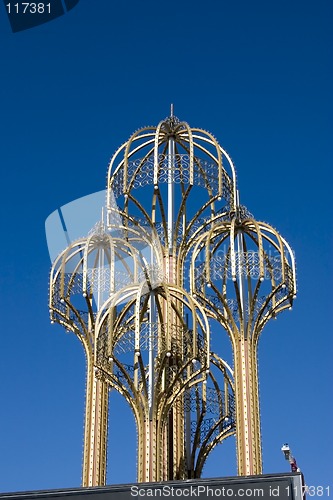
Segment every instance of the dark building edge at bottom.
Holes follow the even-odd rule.
[[[301,500],[305,498],[304,476],[298,472],[294,473],[267,474],[256,476],[240,476],[221,478],[204,479],[147,483],[138,483],[85,488],[77,488],[9,493],[0,493],[0,499],[17,500],[68,499],[73,496],[75,500],[127,500],[135,498],[199,498],[203,499],[216,498],[228,498],[237,497],[262,499],[267,500],[282,499]]]

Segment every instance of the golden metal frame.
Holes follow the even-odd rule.
[[[237,207],[236,213],[229,214],[228,219],[218,216],[208,231],[193,238],[194,250],[192,254],[191,277],[191,292],[205,307],[206,313],[224,327],[230,338],[233,350],[237,428],[238,475],[261,474],[262,469],[257,364],[257,349],[259,336],[265,324],[286,308],[291,308],[296,292],[296,280],[294,256],[288,244],[275,229],[264,223],[258,222],[242,207]],[[200,254],[203,262],[201,266],[196,264]]]
[[[217,444],[236,432],[237,442],[238,471],[240,475],[261,473],[260,421],[257,372],[257,346],[260,333],[268,320],[293,303],[296,291],[295,265],[292,251],[286,241],[269,225],[258,222],[239,204],[235,170],[232,160],[211,134],[170,116],[157,126],[140,129],[114,154],[109,167],[106,222],[99,221],[87,237],[72,243],[52,265],[50,288],[50,318],[76,334],[84,346],[87,362],[87,376],[83,479],[83,486],[103,485],[106,481],[108,410],[108,391],[113,388],[125,397],[135,417],[138,439],[138,482],[200,477],[207,456]],[[234,359],[234,370],[230,368],[211,344],[211,329],[220,324],[230,336]]]

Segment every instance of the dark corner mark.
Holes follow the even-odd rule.
[[[50,21],[64,14],[75,7],[79,2],[81,0],[47,0],[31,2],[12,0],[3,0],[4,4],[9,20],[11,27],[13,33],[33,28]]]

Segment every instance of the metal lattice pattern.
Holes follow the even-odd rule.
[[[128,172],[127,170],[128,183],[124,185],[124,173],[122,169],[118,170],[112,179],[113,185],[113,195],[117,198],[132,188],[137,189],[154,183],[154,169],[157,169],[157,179],[158,183],[171,183],[187,185],[193,184],[210,190],[214,195],[219,194],[219,187],[218,182],[219,174],[218,172],[220,167],[218,163],[213,163],[196,157],[193,168],[193,179],[191,183],[190,168],[190,157],[186,154],[174,154],[171,159],[169,154],[158,154],[158,165],[155,164],[156,160],[153,156],[138,159],[128,162]],[[221,194],[226,200],[230,200],[232,196],[232,180],[224,174]],[[170,166],[170,158],[172,161],[172,166]]]

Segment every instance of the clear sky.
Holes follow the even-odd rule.
[[[140,126],[155,125],[169,114],[170,103],[174,103],[176,116],[192,125],[212,132],[236,163],[241,200],[256,217],[276,227],[296,251],[299,293],[292,312],[286,312],[264,330],[260,343],[259,365],[264,473],[290,470],[279,448],[288,441],[309,485],[333,487],[332,432],[332,200],[332,3],[328,0],[263,1],[185,0],[181,2],[82,0],[69,13],[39,27],[12,34],[4,5],[0,5],[1,82],[0,86],[1,252],[0,475],[0,492],[80,486],[82,457],[85,360],[80,342],[56,325],[50,325],[48,309],[48,284],[50,264],[44,229],[45,218],[56,208],[77,198],[105,188],[108,160],[118,147]],[[121,483],[135,481],[135,434],[129,411],[117,396],[111,400],[108,483]],[[204,469],[205,478],[236,474],[234,443],[230,440],[215,450]]]

